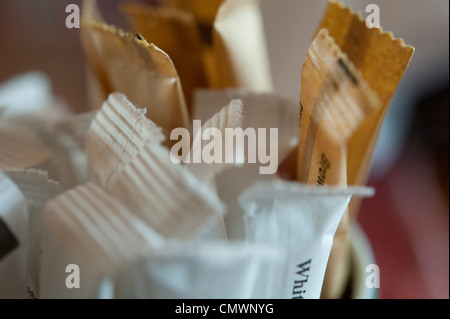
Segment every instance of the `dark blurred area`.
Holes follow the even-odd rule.
[[[381,25],[389,25],[392,32],[398,30],[407,32],[406,43],[416,46],[416,53],[397,96],[394,100],[382,135],[369,184],[377,189],[375,198],[365,200],[361,208],[359,221],[371,241],[377,262],[381,270],[380,298],[449,298],[449,141],[448,28],[448,1],[433,0],[432,5],[427,1],[422,0],[423,6],[414,10],[415,1],[372,1],[380,4],[382,16]],[[52,82],[54,94],[66,100],[76,113],[86,111],[86,93],[85,66],[79,30],[65,28],[66,13],[64,8],[71,3],[82,5],[80,0],[0,0],[0,84],[14,76],[32,70],[38,70],[47,74]],[[300,70],[309,44],[327,1],[266,0],[263,5],[266,30],[276,89],[298,101]],[[127,29],[125,20],[117,8],[118,0],[100,0],[100,5],[106,21]],[[445,9],[447,21],[433,22],[434,13]],[[399,3],[408,6],[408,12],[416,12],[417,16],[408,16]],[[158,1],[139,1],[150,4]],[[352,6],[355,1],[344,1]]]

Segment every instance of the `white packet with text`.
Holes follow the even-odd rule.
[[[284,247],[287,251],[287,258],[285,263],[277,269],[269,268],[261,272],[261,276],[255,291],[254,298],[285,299],[319,299],[335,232],[352,196],[373,196],[373,190],[369,188],[341,188],[325,187],[319,188],[292,182],[283,182],[279,181],[272,183],[259,183],[246,190],[238,200],[245,212],[246,242],[251,243],[278,245]]]

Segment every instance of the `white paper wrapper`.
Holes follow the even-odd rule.
[[[135,214],[141,218],[159,233],[169,238],[189,238],[216,225],[223,217],[224,207],[214,191],[209,188],[207,184],[201,182],[184,166],[172,163],[168,149],[161,145],[154,143],[149,143],[142,147],[140,151],[121,172],[117,175],[116,182],[110,189],[111,194],[123,203]]]
[[[101,109],[97,114],[87,133],[86,140],[86,149],[88,162],[89,180],[99,185],[105,189],[109,189],[115,181],[116,176],[125,166],[138,152],[143,145],[148,142],[161,143],[165,138],[161,129],[145,117],[146,110],[136,108],[123,94],[115,93],[109,96],[107,101],[104,102]]]
[[[46,172],[29,169],[30,170],[17,169],[13,170],[5,170],[3,171],[16,185],[26,199],[27,203],[28,223],[27,263],[26,279],[27,285],[27,292],[31,298],[39,298],[39,280],[40,240],[41,230],[39,222],[41,211],[45,203],[52,198],[64,191],[59,183],[49,180]]]
[[[239,201],[245,211],[246,242],[279,245],[287,249],[287,262],[277,269],[269,268],[262,271],[255,290],[254,298],[299,299],[319,299],[326,268],[332,245],[334,234],[352,196],[368,196],[373,195],[373,190],[368,188],[319,188],[288,182],[277,182],[256,185],[244,192]]]
[[[110,296],[103,285],[112,279],[111,275],[134,260],[141,258],[154,249],[161,248],[163,241],[162,237],[132,215],[128,209],[95,184],[88,183],[65,193],[47,204],[42,215],[42,235],[41,240],[42,258],[40,274],[41,298],[101,298]],[[69,275],[66,271],[67,265],[75,265],[79,267],[80,273],[79,289],[72,289],[68,285],[66,281]]]
[[[0,171],[0,268],[0,299],[7,298],[13,299],[18,298],[22,299],[27,297],[25,277],[26,269],[26,247],[28,235],[28,217],[26,201],[22,194],[15,184],[4,174]]]
[[[152,253],[148,257],[137,262],[117,276],[115,291],[115,298],[187,299],[248,299],[253,297],[253,290],[257,280],[260,276],[260,271],[263,267],[275,264],[284,257],[282,249],[261,245],[246,245],[242,243],[210,243],[206,244],[196,243],[191,245],[183,244],[172,244],[167,246],[162,250]]]
[[[298,107],[290,100],[276,94],[262,93],[253,93],[246,90],[230,90],[197,90],[195,98],[194,118],[204,121],[220,110],[221,106],[227,103],[232,99],[241,99],[243,104],[243,129],[252,128],[265,128],[268,133],[271,128],[278,128],[278,139],[267,138],[266,150],[268,151],[272,145],[278,145],[278,164],[297,146],[299,138],[299,120]],[[244,229],[243,212],[237,200],[240,194],[255,181],[271,181],[277,179],[276,175],[260,175],[260,167],[268,165],[259,163],[253,164],[247,162],[240,168],[233,167],[217,177],[217,185],[220,198],[226,203],[228,210],[225,220],[228,238],[242,241],[245,237]]]

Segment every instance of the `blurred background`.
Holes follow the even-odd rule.
[[[381,1],[345,0],[344,3],[366,17],[365,8],[370,2],[380,6],[381,26],[417,49],[393,102],[379,140],[368,185],[377,189],[376,197],[364,201],[358,219],[370,240],[381,274],[380,298],[449,298],[449,165],[449,0],[411,0]],[[66,100],[76,113],[86,111],[86,89],[84,57],[81,46],[79,30],[65,28],[66,6],[71,3],[80,5],[80,0],[0,0],[0,85],[5,81],[24,72],[35,70],[45,72],[52,82],[54,94]],[[300,92],[300,71],[308,48],[326,6],[326,0],[262,0],[262,7],[275,90],[299,102]],[[118,0],[99,0],[101,8],[107,21],[127,29],[125,20],[117,9]],[[149,4],[156,1],[141,0]]]

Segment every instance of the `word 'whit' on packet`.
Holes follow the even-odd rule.
[[[321,290],[327,264],[333,241],[334,234],[352,196],[373,196],[373,189],[360,187],[356,188],[328,187],[318,188],[313,186],[291,182],[276,181],[269,183],[257,183],[248,189],[240,196],[239,201],[245,213],[246,242],[254,243],[278,245],[287,249],[286,261],[281,264],[262,269],[255,290],[255,299],[320,299]]]

